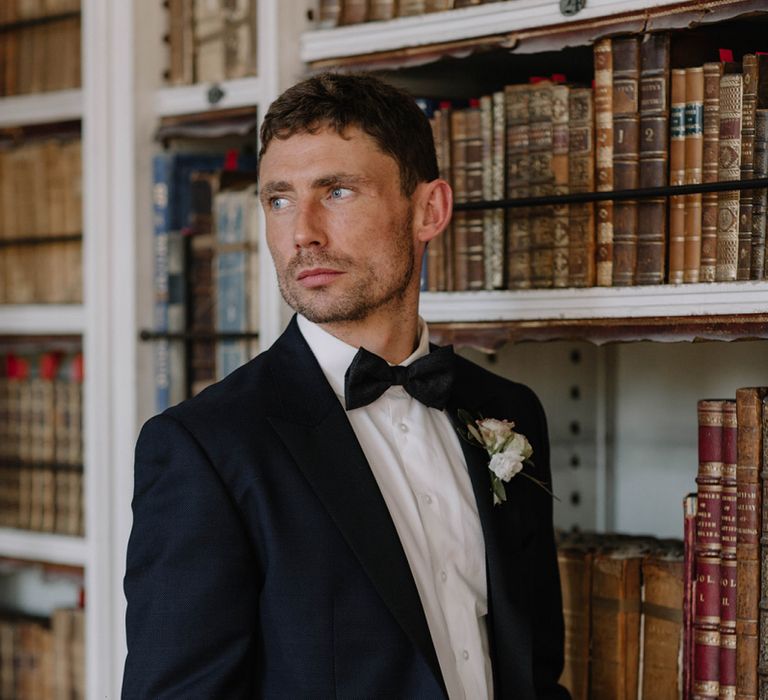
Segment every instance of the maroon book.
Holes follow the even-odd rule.
[[[684,636],[683,645],[683,700],[690,700],[692,688],[693,646],[693,628],[694,564],[695,527],[696,509],[696,494],[687,494],[683,501],[684,519],[684,589],[683,612],[683,632]]]

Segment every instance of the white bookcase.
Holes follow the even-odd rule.
[[[139,329],[151,326],[151,156],[157,148],[152,137],[160,117],[252,105],[262,114],[272,99],[305,72],[306,61],[320,67],[375,52],[392,60],[392,52],[502,35],[511,49],[519,38],[545,28],[557,34],[574,22],[603,26],[619,13],[628,23],[641,21],[648,4],[639,0],[591,0],[584,11],[567,21],[552,0],[509,0],[445,13],[321,31],[311,29],[308,11],[317,9],[314,0],[258,0],[258,77],[221,83],[223,98],[212,107],[207,98],[210,85],[162,87],[164,15],[157,0],[83,0],[83,90],[0,100],[0,127],[82,118],[84,173],[84,303],[76,306],[0,306],[0,334],[82,335],[85,360],[84,406],[86,535],[82,539],[0,530],[0,555],[84,566],[87,604],[86,671],[88,698],[118,698],[125,650],[122,581],[126,543],[130,528],[134,442],[140,425],[153,411],[151,346],[138,341]],[[560,524],[669,534],[675,526],[679,501],[695,477],[695,400],[710,395],[730,395],[742,384],[768,383],[767,343],[763,339],[741,343],[631,343],[605,346],[568,337],[554,342],[507,345],[493,353],[467,352],[491,368],[530,383],[540,394],[550,417]],[[421,309],[428,322],[476,324],[587,320],[593,323],[665,318],[748,317],[768,312],[768,282],[673,287],[426,294]],[[278,293],[266,246],[261,247],[261,344],[268,347],[289,317]],[[680,341],[671,327],[668,340]]]

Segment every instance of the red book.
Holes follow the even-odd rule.
[[[695,529],[696,507],[696,494],[687,494],[683,501],[684,517],[684,589],[683,612],[683,653],[684,657],[683,666],[683,700],[690,700],[692,687],[693,649],[693,628],[694,564]]]

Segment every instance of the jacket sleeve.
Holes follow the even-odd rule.
[[[164,414],[146,422],[136,446],[132,531],[129,539],[124,587],[127,600],[126,630],[128,651],[123,680],[122,698],[237,698],[253,696],[258,652],[254,632],[257,613],[258,575],[254,554],[238,509],[202,447],[180,422]]]

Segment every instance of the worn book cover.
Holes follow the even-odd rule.
[[[593,192],[595,188],[594,105],[592,89],[587,88],[571,88],[569,95],[569,186],[571,193],[580,193]],[[569,207],[569,286],[586,287],[595,285],[595,227],[594,202],[573,203]]]
[[[742,180],[753,179],[754,167],[755,129],[755,115],[757,103],[758,75],[758,57],[754,54],[745,54],[742,61],[743,93],[742,99],[741,154],[740,170]],[[750,276],[754,190],[746,189],[739,192],[738,251],[737,280],[749,280]]]
[[[700,184],[702,180],[703,156],[703,119],[704,77],[703,66],[685,69],[686,92],[684,117],[685,149],[684,184]],[[701,193],[685,194],[683,282],[688,283],[699,282],[701,254],[701,220],[702,197]]]
[[[702,182],[713,183],[718,181],[720,80],[723,70],[723,64],[719,62],[704,63],[703,145]],[[714,282],[716,277],[718,192],[702,193],[702,210],[701,251],[699,280],[703,282]]]

